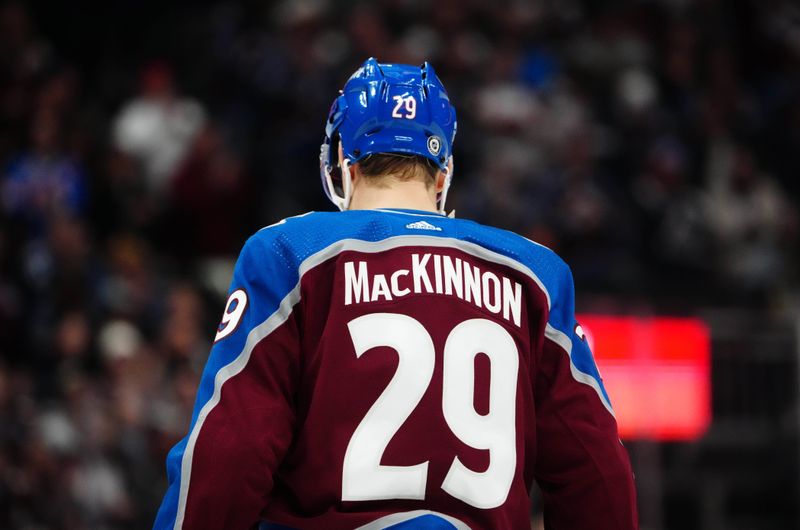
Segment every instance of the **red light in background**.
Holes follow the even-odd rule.
[[[690,318],[638,318],[583,314],[577,317],[588,339],[616,414],[621,436],[626,439],[693,440],[703,435],[711,421],[710,371],[710,342],[708,326],[701,320]]]

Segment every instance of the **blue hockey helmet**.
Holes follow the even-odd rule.
[[[452,156],[452,146],[456,132],[456,115],[444,87],[428,62],[419,67],[400,64],[382,64],[370,57],[349,79],[331,107],[325,129],[325,138],[321,147],[320,166],[323,186],[329,199],[342,210],[348,208],[351,196],[349,166],[371,155],[380,153],[423,156],[434,162],[446,175],[445,186],[438,198],[438,207],[442,212],[452,173],[449,169]],[[341,168],[338,163],[338,146],[340,142],[344,156]]]

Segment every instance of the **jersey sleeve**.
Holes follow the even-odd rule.
[[[629,458],[621,443],[611,405],[585,337],[579,330],[574,314],[574,290],[572,274],[564,264],[556,288],[551,290],[551,306],[535,383],[537,450],[534,474],[543,494],[545,527],[549,530],[565,530],[577,528],[591,528],[597,530],[628,530],[638,528],[635,489]]]
[[[167,458],[168,488],[154,525],[154,529],[248,529],[256,523],[273,486],[273,476],[290,443],[295,420],[292,401],[298,366],[299,338],[293,309],[299,298],[296,273],[275,242],[254,236],[247,242],[238,259],[231,284],[229,298],[199,385],[189,434],[172,449]]]

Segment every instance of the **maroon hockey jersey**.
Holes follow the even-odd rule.
[[[263,229],[247,242],[237,264],[227,305],[201,382],[189,433],[168,456],[169,487],[154,525],[159,529],[378,529],[389,528],[528,529],[530,508],[529,492],[535,479],[543,492],[546,528],[554,530],[627,530],[638,528],[633,480],[627,453],[619,441],[612,407],[584,337],[575,331],[573,282],[568,267],[551,251],[512,233],[430,213],[405,210],[373,210],[306,214]]]

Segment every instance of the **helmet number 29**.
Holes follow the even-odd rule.
[[[414,97],[410,95],[397,95],[392,97],[396,103],[392,112],[392,117],[395,118],[414,119],[416,116],[416,109],[417,103]]]
[[[467,467],[455,456],[441,487],[452,496],[481,509],[495,508],[505,502],[514,477],[516,466],[516,435],[515,422],[518,352],[513,338],[502,326],[487,319],[469,319],[455,326],[446,339],[443,355],[442,412],[449,429],[464,443],[474,448],[489,451],[489,464],[485,471],[477,472]],[[342,501],[361,501],[385,499],[425,499],[428,461],[409,466],[382,465],[381,460],[386,447],[420,402],[433,377],[436,355],[431,336],[419,321],[406,315],[391,313],[373,313],[355,319],[347,324],[358,358],[375,347],[390,347],[398,353],[398,366],[392,379],[357,427],[350,440],[344,458],[342,482]],[[488,413],[482,414],[474,409],[475,356],[484,353],[491,362]]]

